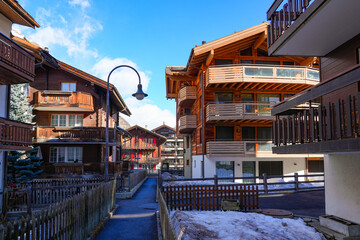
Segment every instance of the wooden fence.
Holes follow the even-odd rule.
[[[82,239],[86,239],[95,226],[107,215],[114,206],[115,190],[116,183],[114,180],[103,184],[89,191],[79,194],[41,211],[40,213],[29,215],[27,217],[5,225],[0,225],[0,240],[9,239],[33,240],[68,239],[72,239],[77,240]]]
[[[271,176],[264,174],[262,176],[246,177],[236,177],[220,178],[215,175],[214,178],[203,178],[181,179],[171,179],[163,180],[160,175],[158,182],[160,188],[164,186],[171,185],[171,182],[184,182],[183,186],[184,185],[191,185],[191,182],[195,182],[197,183],[192,185],[203,185],[198,182],[202,182],[206,185],[211,185],[210,181],[212,181],[214,185],[231,182],[232,185],[240,184],[243,185],[254,185],[258,186],[259,194],[266,194],[276,192],[286,192],[308,190],[319,190],[324,189],[325,179],[324,174],[299,175],[297,172],[293,175]],[[312,186],[308,185],[314,183],[319,184],[319,185]],[[277,181],[280,179],[285,181]],[[241,183],[236,181],[243,181]],[[285,179],[289,179],[286,182]],[[180,183],[175,185],[181,185]],[[304,179],[303,181],[300,179]]]
[[[9,212],[26,212],[30,213],[32,209],[36,209],[48,206],[72,197],[77,194],[85,192],[94,188],[103,183],[103,178],[98,178],[84,179],[79,178],[75,179],[38,179],[26,184],[21,184],[17,186],[17,189],[12,190],[7,188],[4,193],[4,197],[5,201],[3,207],[3,213],[5,214]]]
[[[146,178],[148,174],[146,169],[137,169],[132,172],[128,173],[123,173],[120,175],[119,175],[116,177],[117,181],[116,191],[118,192],[122,192],[126,191],[130,192],[133,188],[137,186],[140,182]]]
[[[170,240],[174,240],[178,239],[177,236],[177,235],[172,223],[168,208],[164,199],[163,195],[160,190],[161,189],[157,188],[157,195],[159,210],[160,224],[162,232],[162,235],[163,239]]]
[[[170,210],[185,210],[189,211],[194,210],[209,211],[221,210],[221,200],[238,200],[240,204],[240,210],[245,211],[251,210],[259,208],[259,201],[258,197],[259,193],[257,185],[238,185],[190,185],[168,186],[164,186],[162,189],[163,196],[167,205]]]

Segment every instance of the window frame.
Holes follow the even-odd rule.
[[[50,147],[49,152],[49,163],[82,163],[83,161],[83,147]],[[69,153],[70,153],[69,149],[73,150],[72,151],[72,158],[73,160],[72,161],[68,160],[71,159]],[[63,152],[64,154],[64,160],[62,161],[60,161],[61,155]],[[80,155],[80,161],[79,158],[78,158]],[[54,161],[54,157],[56,158]]]
[[[60,87],[61,91],[71,92],[76,92],[77,88],[77,83],[75,82],[60,82]],[[71,84],[74,84],[75,86],[75,87],[74,91],[71,90]],[[68,86],[67,87],[68,90],[63,90],[63,84]]]
[[[83,120],[84,118],[83,114],[51,114],[50,119],[50,126],[52,127],[83,127]],[[74,125],[72,126],[70,124],[70,116],[75,116],[74,121]],[[65,125],[61,125],[61,116],[65,116]],[[56,126],[55,124],[54,126],[53,122],[57,122]],[[79,124],[80,123],[82,124]]]

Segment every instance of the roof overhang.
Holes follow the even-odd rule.
[[[330,52],[354,37],[359,34],[360,24],[360,17],[359,13],[360,5],[360,0],[314,0],[313,2],[295,21],[274,43],[269,49],[269,53],[272,55],[281,56],[324,56]]]
[[[16,0],[0,0],[0,12],[14,23],[20,24],[21,25],[30,27],[34,28],[36,27],[40,27],[40,26],[29,13],[26,12]]]

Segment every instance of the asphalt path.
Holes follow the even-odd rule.
[[[260,195],[259,200],[259,207],[262,209],[281,209],[290,211],[294,214],[297,215],[314,217],[318,217],[325,214],[325,197],[324,190],[319,190],[315,191],[311,191],[290,193],[286,194],[266,195]]]
[[[118,201],[119,208],[112,217],[97,237],[96,240],[107,240],[118,239],[125,240],[129,239],[134,240],[138,239],[147,240],[153,240],[157,239],[156,211],[158,207],[155,201],[156,193],[156,178],[150,177],[138,191],[132,199]]]

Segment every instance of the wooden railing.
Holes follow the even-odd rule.
[[[42,239],[46,240],[55,239],[71,239],[75,240],[82,239],[87,239],[92,230],[105,218],[114,207],[115,199],[115,191],[116,181],[110,181],[99,186],[93,189],[77,195],[49,207],[35,214],[29,215],[22,219],[7,223],[6,225],[0,225],[0,236],[4,239]]]
[[[243,156],[246,154],[257,154],[263,152],[271,155],[272,141],[253,141],[231,140],[215,140],[213,141],[208,141],[206,144],[206,152],[207,156]]]
[[[360,101],[360,93],[357,97],[353,96],[349,96],[344,99],[339,99],[331,103],[321,105],[316,108],[311,108],[307,110],[300,111],[296,114],[288,116],[277,116],[277,120],[273,124],[273,138],[275,146],[282,146],[298,144],[304,144],[316,142],[325,142],[333,140],[340,140],[360,137],[360,123],[359,119]]]
[[[165,202],[169,210],[186,210],[190,211],[194,210],[207,211],[217,211],[221,210],[221,200],[238,200],[240,204],[240,210],[245,211],[251,210],[259,208],[259,197],[258,199],[259,191],[257,185],[248,185],[222,184],[220,185],[189,185],[167,186],[163,186],[161,191],[164,197]]]
[[[4,35],[0,33],[0,58],[1,64],[7,72],[7,74],[2,74],[0,81],[1,84],[7,84],[12,85],[10,84],[28,83],[34,81],[35,73],[35,57],[28,52],[10,39]],[[8,74],[9,71],[14,74]],[[1,71],[5,70],[0,70]]]
[[[267,36],[268,43],[268,47],[270,47],[297,19],[311,4],[312,0],[286,0],[288,1],[280,0],[275,0],[270,8],[267,13],[267,19],[270,20],[270,24],[268,27],[268,38]],[[281,9],[280,5],[285,2]]]
[[[101,142],[105,141],[106,132],[105,128],[101,127],[76,127],[72,128],[50,127],[36,127],[36,135],[35,142],[44,142],[52,140],[56,140],[60,141],[64,139],[77,141],[82,142],[92,142],[97,141]],[[114,136],[114,130],[112,127],[109,131],[109,141],[118,143],[121,139],[121,135],[117,130]]]
[[[225,65],[223,66],[213,66],[209,67],[206,77],[206,87],[210,84],[233,83],[245,82],[274,83],[284,83],[303,84],[307,84],[314,85],[319,83],[319,71],[316,69],[305,67],[280,66],[252,65]]]
[[[216,175],[212,178],[196,178],[186,179],[182,178],[176,179],[163,179],[159,174],[158,181],[158,186],[160,190],[166,186],[175,186],[182,185],[180,186],[197,185],[226,185],[230,184],[235,185],[254,185],[258,186],[259,194],[263,194],[287,192],[292,192],[308,190],[323,190],[325,186],[325,178],[324,174],[315,174],[303,175],[296,173],[292,175],[286,175],[276,176],[278,175],[269,176],[265,173],[261,176],[232,177],[219,177]],[[193,181],[197,184],[192,184]]]
[[[146,143],[144,142],[140,144],[141,143],[138,143],[132,144],[128,142],[122,145],[123,150],[124,149],[139,149],[139,150],[143,149],[147,149],[151,150],[149,149],[155,150],[157,147],[157,145],[155,144]]]
[[[161,191],[158,187],[157,189],[157,197],[159,209],[159,214],[161,231],[162,239],[173,240],[181,239],[177,237],[177,235],[176,231],[172,223],[172,222],[169,211]]]
[[[220,104],[216,103],[209,103],[206,107],[206,121],[227,120],[240,120],[244,119],[275,120],[275,117],[271,116],[271,109],[273,105],[272,103],[224,103]]]
[[[33,125],[24,123],[3,118],[0,118],[0,150],[30,150],[30,146],[32,145]]]
[[[76,92],[58,91],[47,90],[45,91],[38,91],[34,93],[34,102],[35,108],[40,106],[43,107],[49,107],[54,106],[61,107],[77,107],[91,110],[94,111],[93,100],[93,96],[89,93],[80,92]],[[69,111],[72,111],[71,108],[69,108]]]
[[[184,115],[179,118],[179,132],[181,133],[192,132],[196,127],[196,115]]]
[[[122,173],[116,177],[117,181],[116,191],[118,192],[122,192],[127,191],[129,192],[135,187],[142,181],[146,178],[148,174],[146,170],[147,169],[136,169],[129,173]]]
[[[196,86],[185,86],[180,89],[178,94],[179,98],[178,102],[179,106],[185,106],[190,107],[192,104],[196,99]]]

